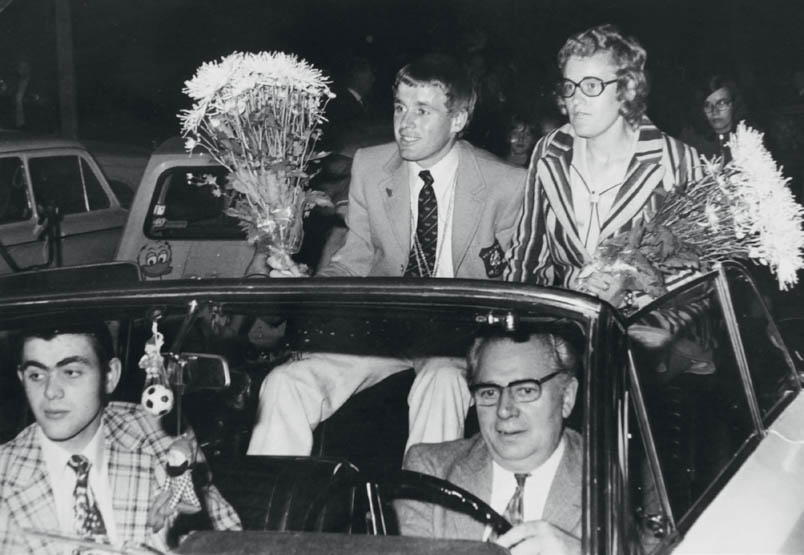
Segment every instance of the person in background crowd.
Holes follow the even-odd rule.
[[[607,237],[628,229],[636,221],[649,219],[668,191],[700,176],[696,150],[661,132],[645,115],[649,87],[645,71],[646,51],[636,40],[625,36],[613,25],[600,25],[568,38],[558,55],[558,64],[561,75],[556,92],[561,110],[568,116],[570,122],[541,139],[535,148],[529,166],[524,205],[512,248],[508,253],[505,280],[584,290],[618,306],[629,298],[628,291],[609,274],[593,274],[587,279],[579,279],[582,268],[591,261],[598,244]]]
[[[506,154],[505,159],[510,163],[517,166],[527,167],[534,146],[537,140],[537,132],[534,124],[525,117],[515,113],[510,119],[507,131],[508,152]]]
[[[698,153],[709,158],[716,156],[723,157],[725,163],[732,159],[728,147],[728,142],[738,123],[746,119],[747,112],[743,96],[735,81],[724,76],[715,74],[704,78],[695,93],[696,105],[703,117],[699,121],[705,120],[702,132],[696,132],[694,127],[687,127],[681,135],[683,140],[695,147]]]
[[[522,198],[524,172],[459,139],[472,117],[476,97],[472,83],[464,68],[449,55],[431,54],[401,68],[394,83],[394,142],[357,151],[354,158],[347,216],[348,231],[344,245],[316,276],[369,276],[498,279],[503,274],[505,249],[509,248]],[[393,374],[412,367],[418,371],[408,398],[410,410],[409,444],[461,438],[470,398],[464,375],[466,362],[456,357],[404,358],[347,355],[339,353],[303,353],[300,358],[272,369],[262,384],[257,418],[248,454],[310,455],[313,429],[356,393]],[[271,275],[295,275],[274,270]]]

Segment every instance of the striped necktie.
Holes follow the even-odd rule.
[[[83,537],[106,536],[106,530],[104,522],[95,500],[91,493],[88,483],[90,464],[86,457],[77,454],[71,456],[67,464],[76,474],[76,485],[73,493],[74,501],[74,521],[76,533]]]
[[[418,219],[412,247],[409,256],[409,260],[404,277],[435,277],[436,270],[435,266],[438,237],[438,207],[433,184],[434,180],[429,170],[423,170],[418,173],[424,184],[419,194],[418,205]]]

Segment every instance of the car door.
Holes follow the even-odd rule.
[[[636,531],[632,539],[634,550],[661,553],[779,552],[802,545],[804,505],[804,458],[799,446],[781,437],[799,436],[804,417],[804,406],[792,361],[762,300],[746,271],[735,264],[726,266],[670,294],[636,314],[628,323],[633,363],[630,391],[632,404],[628,432],[629,500]]]
[[[53,261],[67,266],[109,261],[113,259],[127,215],[106,183],[93,159],[87,153],[77,149],[59,149],[42,154],[36,153],[28,156],[27,161],[35,214],[41,218],[48,208],[57,207],[60,215],[61,261]],[[35,251],[39,260],[44,260],[44,249],[29,245],[31,251]]]
[[[36,242],[36,216],[33,208],[32,195],[24,157],[18,154],[0,156],[0,273],[11,273],[15,267],[25,267],[43,263],[46,257],[44,242]]]

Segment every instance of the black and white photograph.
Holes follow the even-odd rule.
[[[804,248],[804,2],[789,0],[0,0],[0,554],[18,555],[131,554],[416,555],[804,554]]]

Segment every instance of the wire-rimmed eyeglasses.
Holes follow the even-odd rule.
[[[507,389],[516,403],[528,403],[536,401],[541,397],[543,384],[563,372],[557,371],[538,379],[522,379],[512,381],[506,385],[500,385],[495,383],[485,382],[472,384],[469,389],[473,396],[476,404],[480,406],[487,406],[496,405],[502,396],[502,390]]]
[[[706,102],[703,107],[704,112],[711,113],[716,111],[720,112],[724,110],[732,104],[732,99],[722,98],[713,103]]]
[[[556,94],[563,98],[570,98],[575,94],[576,88],[580,88],[584,95],[588,97],[596,97],[601,95],[605,89],[607,85],[617,82],[616,78],[611,80],[605,81],[596,77],[585,77],[579,82],[575,82],[569,79],[563,78],[559,80],[556,86]]]

